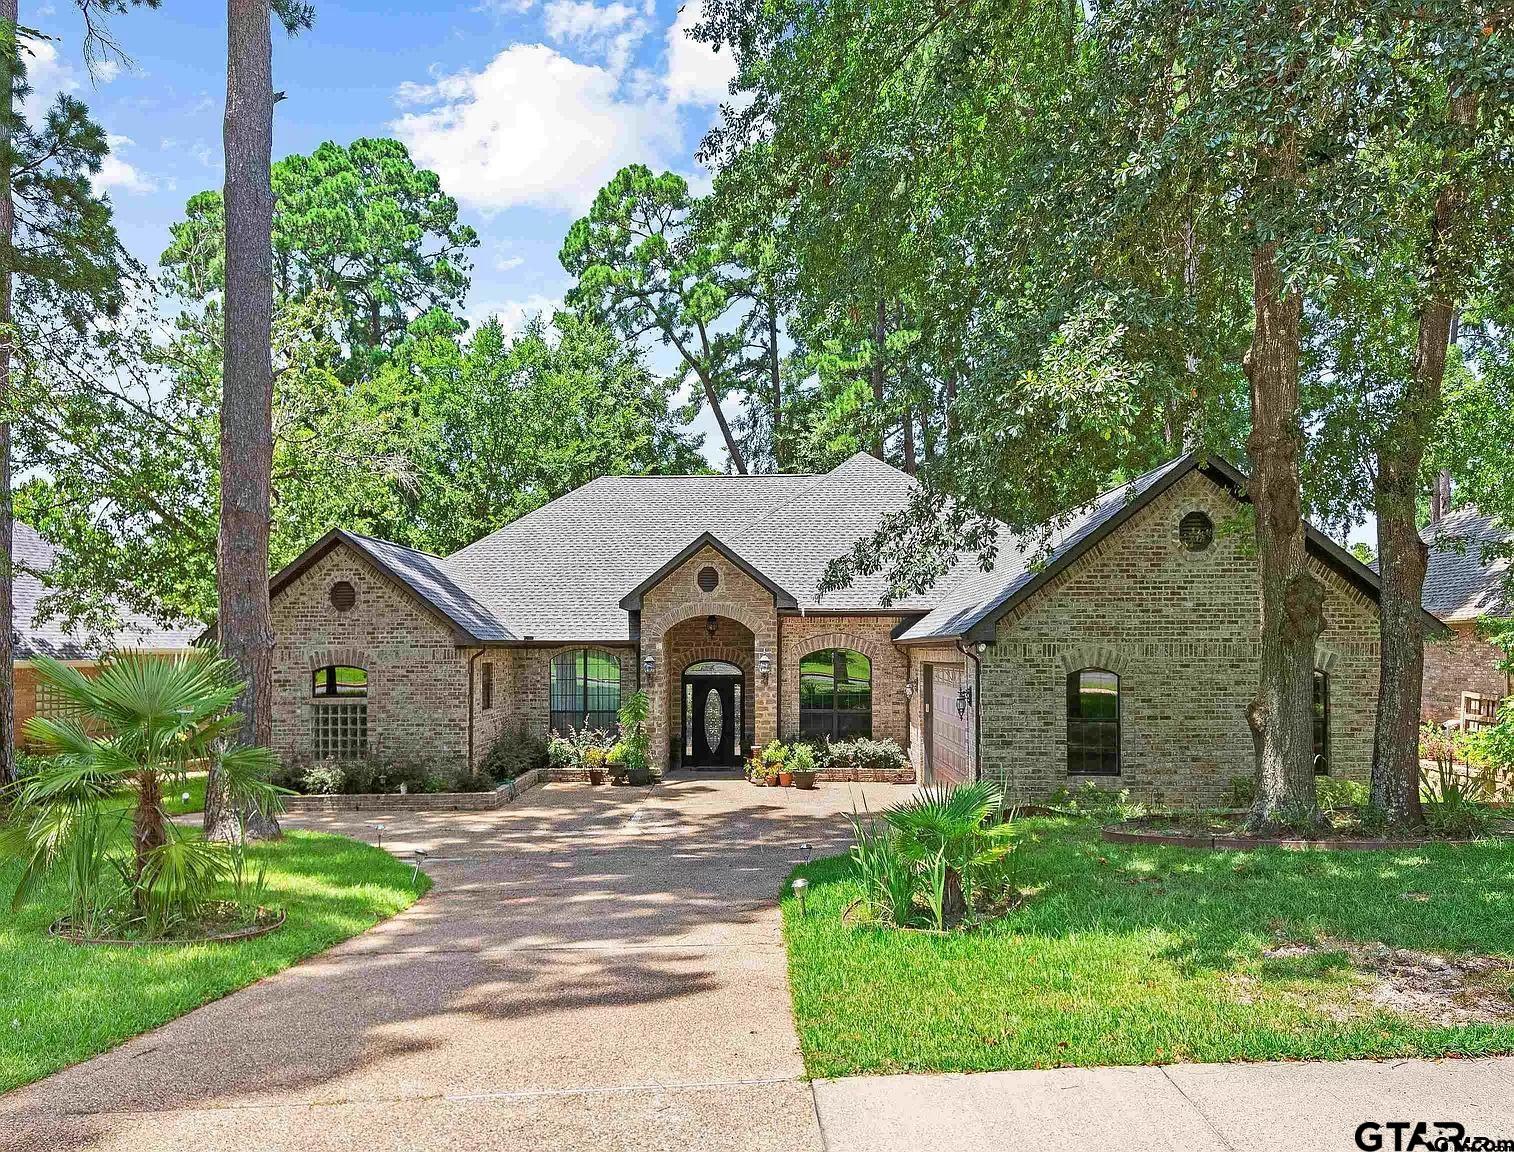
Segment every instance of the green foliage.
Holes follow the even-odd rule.
[[[185,785],[191,766],[212,760],[238,809],[275,810],[278,792],[268,779],[274,761],[265,749],[233,745],[242,717],[230,710],[242,689],[233,663],[205,650],[170,658],[125,652],[107,659],[93,678],[47,657],[36,661],[41,679],[71,704],[71,714],[61,718],[34,716],[26,725],[26,736],[54,753],[14,787],[11,822],[0,831],[0,853],[23,861],[11,907],[20,908],[49,873],[57,871],[69,881],[70,901],[92,930],[108,919],[112,930],[157,937],[199,917],[212,890],[229,869],[229,848],[166,821],[163,796]],[[117,799],[130,789],[130,802],[123,806]]]
[[[817,753],[821,765],[827,769],[844,772],[882,772],[903,770],[909,766],[908,757],[897,743],[891,739],[875,740],[863,736],[843,741],[826,741]]]
[[[482,772],[499,785],[527,773],[544,768],[548,762],[547,740],[522,728],[503,733],[496,739],[483,760],[481,767]]]
[[[650,710],[650,702],[647,693],[639,690],[630,694],[621,704],[618,715],[619,743],[624,749],[622,760],[628,778],[632,784],[643,784],[649,782],[651,774],[650,749],[650,737],[647,726]]]
[[[1363,808],[1368,802],[1368,787],[1359,781],[1342,779],[1326,776],[1318,776],[1316,780],[1316,795],[1319,808],[1323,811],[1351,808]]]

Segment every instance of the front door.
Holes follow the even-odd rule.
[[[685,722],[687,763],[691,767],[724,767],[739,766],[741,759],[736,737],[738,719],[737,691],[739,679],[728,676],[691,676],[685,680]]]

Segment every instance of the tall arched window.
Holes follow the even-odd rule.
[[[368,725],[367,702],[369,679],[365,668],[333,665],[314,670],[312,674],[312,752],[316,759],[351,760],[366,756],[368,751]]]
[[[801,734],[843,740],[851,737],[871,737],[871,665],[867,657],[856,651],[838,648],[813,652],[801,659],[799,681],[799,728]]]
[[[1105,669],[1089,668],[1070,673],[1066,680],[1068,773],[1082,775],[1118,775],[1120,771],[1120,704],[1118,675]]]
[[[1316,670],[1313,677],[1312,725],[1313,760],[1315,775],[1328,775],[1330,763],[1330,734],[1329,729],[1330,689],[1328,673]]]
[[[620,667],[618,658],[605,652],[591,649],[580,649],[561,654],[552,660],[550,677],[549,726],[552,732],[565,733],[570,729],[594,729],[613,730],[616,725],[620,699]]]

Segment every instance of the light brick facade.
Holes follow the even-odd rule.
[[[800,732],[799,702],[799,670],[803,657],[822,649],[844,648],[860,652],[870,660],[872,679],[872,734],[874,739],[891,739],[907,749],[910,739],[905,688],[908,677],[908,655],[892,641],[890,634],[902,617],[890,615],[787,615],[780,621],[783,713],[780,726],[784,739],[791,739]]]
[[[1245,532],[1225,530],[1239,508],[1229,493],[1193,472],[997,624],[996,639],[982,656],[981,775],[1004,781],[1017,798],[1038,799],[1086,781],[1189,804],[1223,804],[1233,778],[1249,774],[1255,747],[1244,713],[1257,684],[1259,572]],[[1312,569],[1325,585],[1325,627],[1316,664],[1329,675],[1331,775],[1365,780],[1370,765],[1378,670],[1376,607],[1332,570],[1316,562]],[[1121,771],[1119,776],[1068,776],[1066,676],[1085,667],[1104,668],[1120,675]],[[1214,543],[1200,554],[1187,551],[1178,540],[1179,519],[1194,509],[1206,512],[1217,527]]]
[[[1452,626],[1452,636],[1427,640],[1425,651],[1422,715],[1428,721],[1440,724],[1462,720],[1464,694],[1474,694],[1485,699],[1501,699],[1514,693],[1509,674],[1500,670],[1501,651],[1479,635],[1476,624],[1465,623]]]

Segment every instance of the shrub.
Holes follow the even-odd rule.
[[[796,743],[789,748],[785,762],[789,771],[797,773],[812,773],[816,770],[817,758],[815,750],[812,746],[806,743]]]
[[[554,734],[547,740],[547,758],[548,766],[553,769],[576,769],[580,764],[579,750],[570,739]]]
[[[650,739],[647,730],[650,707],[649,699],[645,691],[637,691],[628,696],[621,706],[617,718],[621,744],[625,747],[623,765],[627,776],[632,783],[645,783],[651,780]]]
[[[1253,775],[1248,774],[1232,777],[1229,783],[1229,806],[1236,809],[1249,809],[1255,801],[1256,791],[1255,779]]]
[[[879,772],[901,770],[908,767],[908,759],[902,748],[893,740],[874,740],[866,738],[856,738],[851,740],[827,743],[822,751],[821,760],[825,768],[854,772]]]
[[[332,761],[326,761],[311,765],[304,774],[301,782],[303,786],[300,790],[312,795],[333,795],[343,793],[346,783],[346,773],[340,764]]]
[[[1319,807],[1325,811],[1347,808],[1360,808],[1368,804],[1368,787],[1357,781],[1321,776],[1316,778],[1316,796]]]
[[[491,791],[495,788],[495,781],[482,771],[476,772],[469,771],[465,765],[460,765],[453,768],[433,773],[427,780],[427,791],[471,793]]]
[[[495,741],[481,764],[481,771],[496,783],[503,783],[514,779],[528,772],[544,768],[548,762],[548,741],[521,728],[520,730],[502,733]]]

